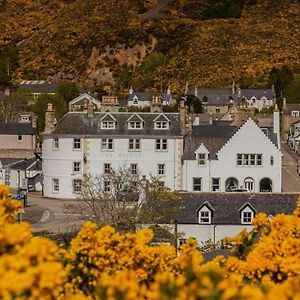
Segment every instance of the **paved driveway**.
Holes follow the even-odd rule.
[[[281,147],[282,147],[283,157],[282,179],[282,191],[285,192],[300,192],[300,177],[297,172],[296,167],[297,163],[300,158],[294,151],[290,150],[288,146],[286,144],[282,144]]]

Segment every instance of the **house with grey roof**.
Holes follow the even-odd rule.
[[[146,107],[150,107],[155,103],[159,103],[162,105],[172,105],[176,103],[175,99],[173,99],[171,91],[169,86],[168,91],[159,93],[145,92],[136,92],[131,88],[130,87],[128,98],[128,106],[134,106],[143,108]]]
[[[286,103],[286,99],[283,99],[282,116],[281,129],[282,139],[288,143],[288,139],[290,138],[291,134],[294,130],[293,125],[295,122],[300,121],[300,103]]]
[[[34,97],[35,98],[42,94],[50,94],[54,95],[56,92],[57,85],[55,83],[45,80],[35,80],[31,81],[27,80],[28,81],[22,81],[16,84],[17,89],[26,89],[31,91],[31,93]]]
[[[19,189],[19,188],[38,191],[42,191],[42,162],[40,156],[34,156],[27,158],[0,158],[0,184],[5,184],[11,188],[15,189]]]
[[[274,127],[264,131],[250,118],[245,121],[240,127],[221,125],[215,122],[209,125],[190,126],[189,133],[184,136],[183,165],[183,170],[184,178],[182,190],[200,192],[222,192],[231,191],[232,189],[241,188],[251,192],[281,192],[281,177],[282,155],[280,149],[279,128],[279,113],[277,110],[274,114]]]
[[[251,224],[254,217],[259,213],[265,213],[270,219],[279,214],[291,214],[297,206],[298,194],[276,193],[242,193],[233,192],[229,193],[180,193],[181,198],[176,205],[178,208],[176,215],[167,216],[164,221],[165,224],[171,224],[172,230],[177,230],[181,235],[179,242],[180,245],[188,238],[192,237],[196,239],[200,245],[209,240],[215,243],[221,241],[226,237],[233,237],[243,230],[252,231],[252,226]]]
[[[276,104],[276,100],[275,91],[272,89],[241,89],[238,85],[233,84],[232,88],[190,88],[187,86],[186,90],[186,94],[194,95],[202,101],[205,111],[209,113],[226,113],[231,106],[233,105],[237,107],[241,106],[246,106],[249,108],[256,109],[260,111],[264,108],[268,108]]]
[[[90,103],[93,103],[94,107],[94,109],[100,111],[101,109],[101,103],[99,99],[94,95],[93,95],[86,93],[82,93],[82,94],[73,99],[69,102],[69,111],[82,111],[85,109],[87,109],[87,105]]]

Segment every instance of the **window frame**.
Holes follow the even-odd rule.
[[[78,151],[80,151],[82,146],[81,143],[82,145],[81,141],[81,138],[73,138],[73,150]],[[79,144],[79,148],[77,147]],[[77,145],[76,147],[74,146]]]
[[[59,180],[58,178],[52,178],[52,193],[59,193],[60,189],[60,185]],[[54,188],[57,187],[57,189]]]
[[[74,178],[72,184],[73,182],[73,193],[76,194],[80,194],[82,190],[82,179],[76,178]],[[80,189],[76,190],[76,188],[77,188],[80,187]],[[75,185],[78,183],[80,183],[79,185]]]
[[[220,182],[220,178],[218,177],[213,177],[212,180],[212,191],[215,192],[220,192],[220,186],[221,186]],[[216,189],[215,190],[216,183],[214,183],[214,180],[218,180],[218,185],[217,183],[218,188]]]
[[[193,177],[193,191],[196,192],[201,192],[202,190],[202,177]],[[195,183],[196,180],[198,180],[201,182],[199,183]],[[197,188],[201,187],[200,188],[200,189]]]
[[[59,138],[54,138],[52,141],[52,149],[56,151],[59,150],[59,146],[60,142],[59,144]]]
[[[168,130],[169,128],[169,122],[167,121],[155,121],[154,125],[154,129],[163,130]]]
[[[130,174],[134,176],[138,175],[138,164],[136,163],[131,163],[130,166]]]
[[[141,139],[129,139],[128,142],[128,151],[133,152],[137,151],[141,151]],[[132,148],[131,146],[132,144]],[[137,146],[138,144],[138,148]]]
[[[107,175],[111,174],[111,163],[104,163],[103,166],[103,174]]]
[[[101,151],[105,152],[114,151],[114,139],[110,138],[102,138],[101,141]],[[111,145],[111,148],[108,146]]]
[[[23,142],[23,135],[19,135],[18,134],[17,139],[19,143]]]
[[[198,166],[202,166],[200,167],[206,166],[207,157],[206,159],[207,154],[205,153],[198,153],[197,156],[197,160]],[[203,156],[201,159],[200,156]]]
[[[165,177],[166,175],[166,167],[164,163],[159,163],[157,166],[157,171],[158,177]]]
[[[128,129],[135,129],[133,130],[137,129],[138,130],[143,129],[143,122],[141,121],[128,121]],[[139,124],[138,126],[136,125]]]
[[[101,129],[115,129],[115,121],[101,121]],[[106,124],[105,126],[103,125]],[[113,126],[110,126],[111,125]]]
[[[263,162],[263,154],[261,153],[237,153],[236,156],[236,166],[239,167],[261,167]]]
[[[73,161],[72,168],[72,172],[75,173],[80,173],[81,171],[81,162],[79,161]],[[75,165],[78,164],[78,169],[77,171]]]
[[[166,139],[156,139],[155,142],[155,151],[162,152],[167,152],[168,150],[168,140]]]
[[[241,223],[245,225],[251,225],[254,217],[254,215],[253,211],[242,211],[241,216]],[[248,220],[244,221],[246,220],[244,219],[249,219],[249,216],[245,216],[245,214],[250,214],[250,222],[249,220],[247,221]]]

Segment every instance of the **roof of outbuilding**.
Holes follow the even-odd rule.
[[[241,224],[240,212],[239,211],[241,207],[248,203],[258,212],[256,213],[262,212],[274,216],[280,213],[292,213],[296,207],[297,201],[299,194],[272,193],[180,193],[181,198],[176,205],[184,208],[178,212],[176,216],[172,216],[172,220],[176,219],[178,223],[195,224],[199,224],[197,211],[206,201],[214,210],[212,213],[212,224]]]
[[[195,160],[195,152],[203,142],[204,145],[210,153],[211,158],[214,159],[216,158],[216,154],[222,147],[233,135],[238,128],[234,126],[219,126],[218,122],[215,122],[211,125],[203,125],[193,126],[191,135],[187,135],[184,140],[184,158],[190,160]]]
[[[93,118],[89,118],[86,112],[68,112],[63,118],[59,120],[52,134],[55,135],[90,135],[113,136],[145,136],[143,137],[152,136],[180,136],[179,113],[167,113],[165,114],[170,121],[170,125],[169,129],[154,129],[153,121],[158,116],[157,113],[115,113],[111,112],[110,114],[116,119],[116,125],[115,129],[101,129],[101,119],[108,113],[100,112],[95,112]],[[137,115],[144,121],[144,125],[142,129],[128,129],[128,119],[135,114]]]
[[[41,171],[42,169],[42,163],[40,159],[36,157],[30,157],[32,158],[24,159],[17,158],[13,159],[6,159],[0,158],[0,160],[2,164],[3,167],[9,167],[12,169],[16,170],[20,169],[21,170],[25,170],[25,167],[29,172],[29,170],[34,171]]]
[[[287,115],[291,115],[292,111],[296,111],[300,112],[300,103],[288,103],[287,105],[286,103],[286,107],[283,111],[283,114]]]
[[[37,128],[33,128],[31,124],[32,123],[10,123],[0,122],[0,134],[3,135],[33,135],[37,134]]]

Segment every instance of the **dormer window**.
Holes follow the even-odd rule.
[[[247,225],[251,225],[254,217],[255,215],[255,210],[250,203],[246,204],[240,209],[241,214],[240,212],[241,220],[241,224]]]
[[[156,124],[155,125],[154,128],[157,129],[169,129],[169,122],[165,121],[158,121],[154,123]]]
[[[291,114],[292,117],[299,117],[299,111],[292,111]]]
[[[115,122],[113,121],[102,121],[101,124],[101,129],[115,129]]]
[[[144,125],[144,120],[137,114],[133,114],[127,121],[128,129],[142,129]]]
[[[198,153],[198,165],[201,166],[205,166],[206,164],[206,153]]]
[[[131,129],[142,129],[143,127],[143,123],[138,121],[130,121],[128,124],[128,128]]]
[[[135,95],[132,100],[133,104],[136,104],[134,105],[138,104],[139,100],[137,95]]]
[[[212,214],[213,208],[206,202],[198,211],[198,219],[200,224],[211,224],[212,220]]]

